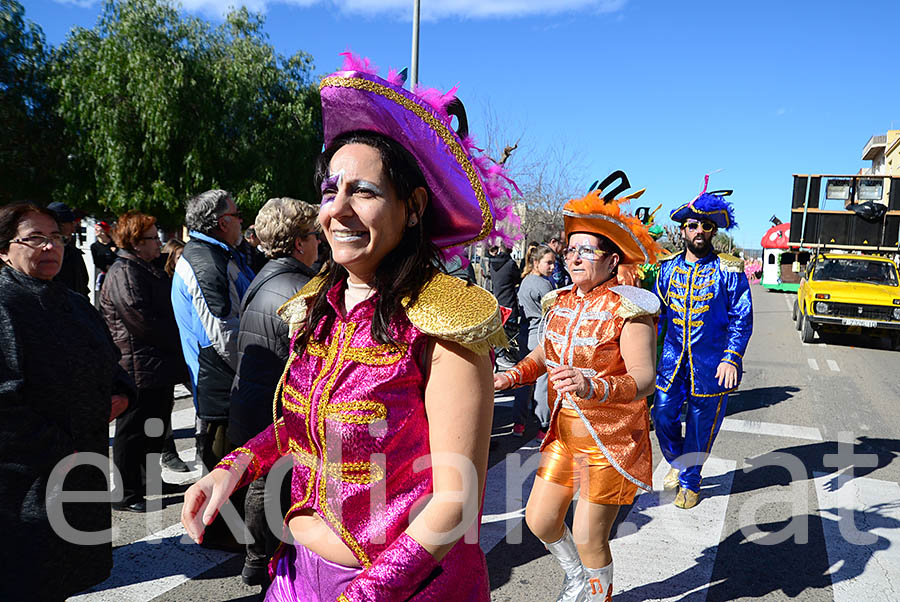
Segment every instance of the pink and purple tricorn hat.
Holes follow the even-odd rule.
[[[463,246],[486,239],[491,244],[502,242],[508,246],[520,237],[520,220],[515,214],[511,188],[519,191],[501,166],[482,153],[468,134],[464,110],[455,95],[456,87],[447,92],[416,86],[411,92],[403,88],[405,76],[392,68],[385,80],[377,76],[377,67],[368,60],[348,52],[343,54],[345,61],[341,70],[323,78],[320,84],[325,146],[329,146],[336,137],[349,132],[360,130],[377,132],[398,142],[414,156],[430,188],[431,223],[427,224],[433,241],[447,259],[462,254]],[[458,129],[451,127],[454,114],[458,120]]]

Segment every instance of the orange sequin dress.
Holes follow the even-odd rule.
[[[621,477],[610,483],[590,483],[598,503],[628,503],[638,486],[649,491],[652,487],[652,468],[648,410],[644,399],[634,399],[637,385],[627,372],[619,344],[623,327],[629,319],[657,315],[659,306],[656,296],[642,289],[617,284],[614,278],[583,295],[578,296],[576,287],[560,291],[545,317],[546,329],[543,343],[547,370],[562,365],[575,366],[592,384],[592,393],[587,399],[571,394],[559,394],[551,380],[547,398],[552,409],[550,429],[541,447],[542,452],[549,452],[549,463],[543,464],[538,476],[560,483],[560,475],[552,466],[562,445],[583,455],[586,436],[596,445],[587,458],[590,465],[614,469],[629,485],[621,487]],[[619,489],[618,498],[615,491],[609,491],[610,487]],[[572,423],[578,419],[584,427]]]

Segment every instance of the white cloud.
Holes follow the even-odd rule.
[[[422,19],[435,20],[446,18],[510,18],[563,13],[579,10],[600,13],[614,13],[623,9],[628,0],[421,0]],[[412,20],[412,2],[408,0],[180,0],[184,8],[192,12],[213,15],[224,15],[233,6],[245,5],[253,11],[265,11],[269,4],[286,4],[303,7],[326,3],[333,6],[342,13],[352,15],[387,15]],[[79,4],[92,3],[96,0],[56,0]]]
[[[554,14],[580,10],[587,10],[608,13],[620,11],[628,0],[423,0],[421,6],[423,19],[437,19],[450,17],[473,18],[487,18],[520,17],[543,14]],[[353,14],[369,14],[390,13],[411,16],[412,3],[408,0],[332,0],[343,12]]]
[[[58,3],[77,6],[81,8],[89,8],[97,3],[100,0],[54,0]]]

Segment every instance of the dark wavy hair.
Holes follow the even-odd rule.
[[[22,201],[0,207],[0,251],[7,251],[12,240],[16,237],[19,224],[26,216],[33,213],[43,215],[48,217],[58,224],[58,219],[55,213],[30,202]],[[4,264],[0,261],[0,268]]]
[[[429,200],[421,217],[415,225],[406,229],[398,245],[383,258],[375,272],[373,286],[377,294],[376,305],[371,327],[372,339],[381,344],[396,344],[390,326],[393,318],[404,310],[403,300],[415,301],[426,283],[439,271],[439,251],[432,241],[429,225],[431,193],[423,174],[412,154],[396,141],[378,133],[366,131],[352,131],[344,134],[335,139],[330,146],[317,157],[315,167],[315,184],[317,191],[328,176],[330,161],[339,149],[350,144],[365,144],[379,152],[384,173],[392,184],[398,201],[406,204],[407,216],[413,210],[412,195],[417,188],[424,188]],[[326,280],[320,292],[311,303],[303,332],[296,339],[295,348],[299,353],[315,335],[315,329],[322,320],[326,320],[323,336],[327,336],[336,317],[333,309],[327,301],[325,293],[340,283],[346,288],[347,269],[331,260],[327,263],[320,274]]]

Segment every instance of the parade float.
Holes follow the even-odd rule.
[[[769,229],[762,238],[761,245],[763,250],[762,257],[762,270],[761,285],[770,290],[774,290],[794,292],[798,290],[801,276],[800,266],[805,266],[809,260],[810,252],[792,248],[789,243],[790,223],[780,223]]]
[[[791,270],[800,276],[792,316],[804,342],[811,343],[816,337],[829,333],[856,333],[874,336],[889,335],[893,347],[900,348],[900,282],[895,261],[900,254],[900,177],[858,174],[853,176],[830,175],[795,175],[788,248],[787,252],[796,252],[798,258]],[[805,250],[807,257],[804,263],[802,256]]]

